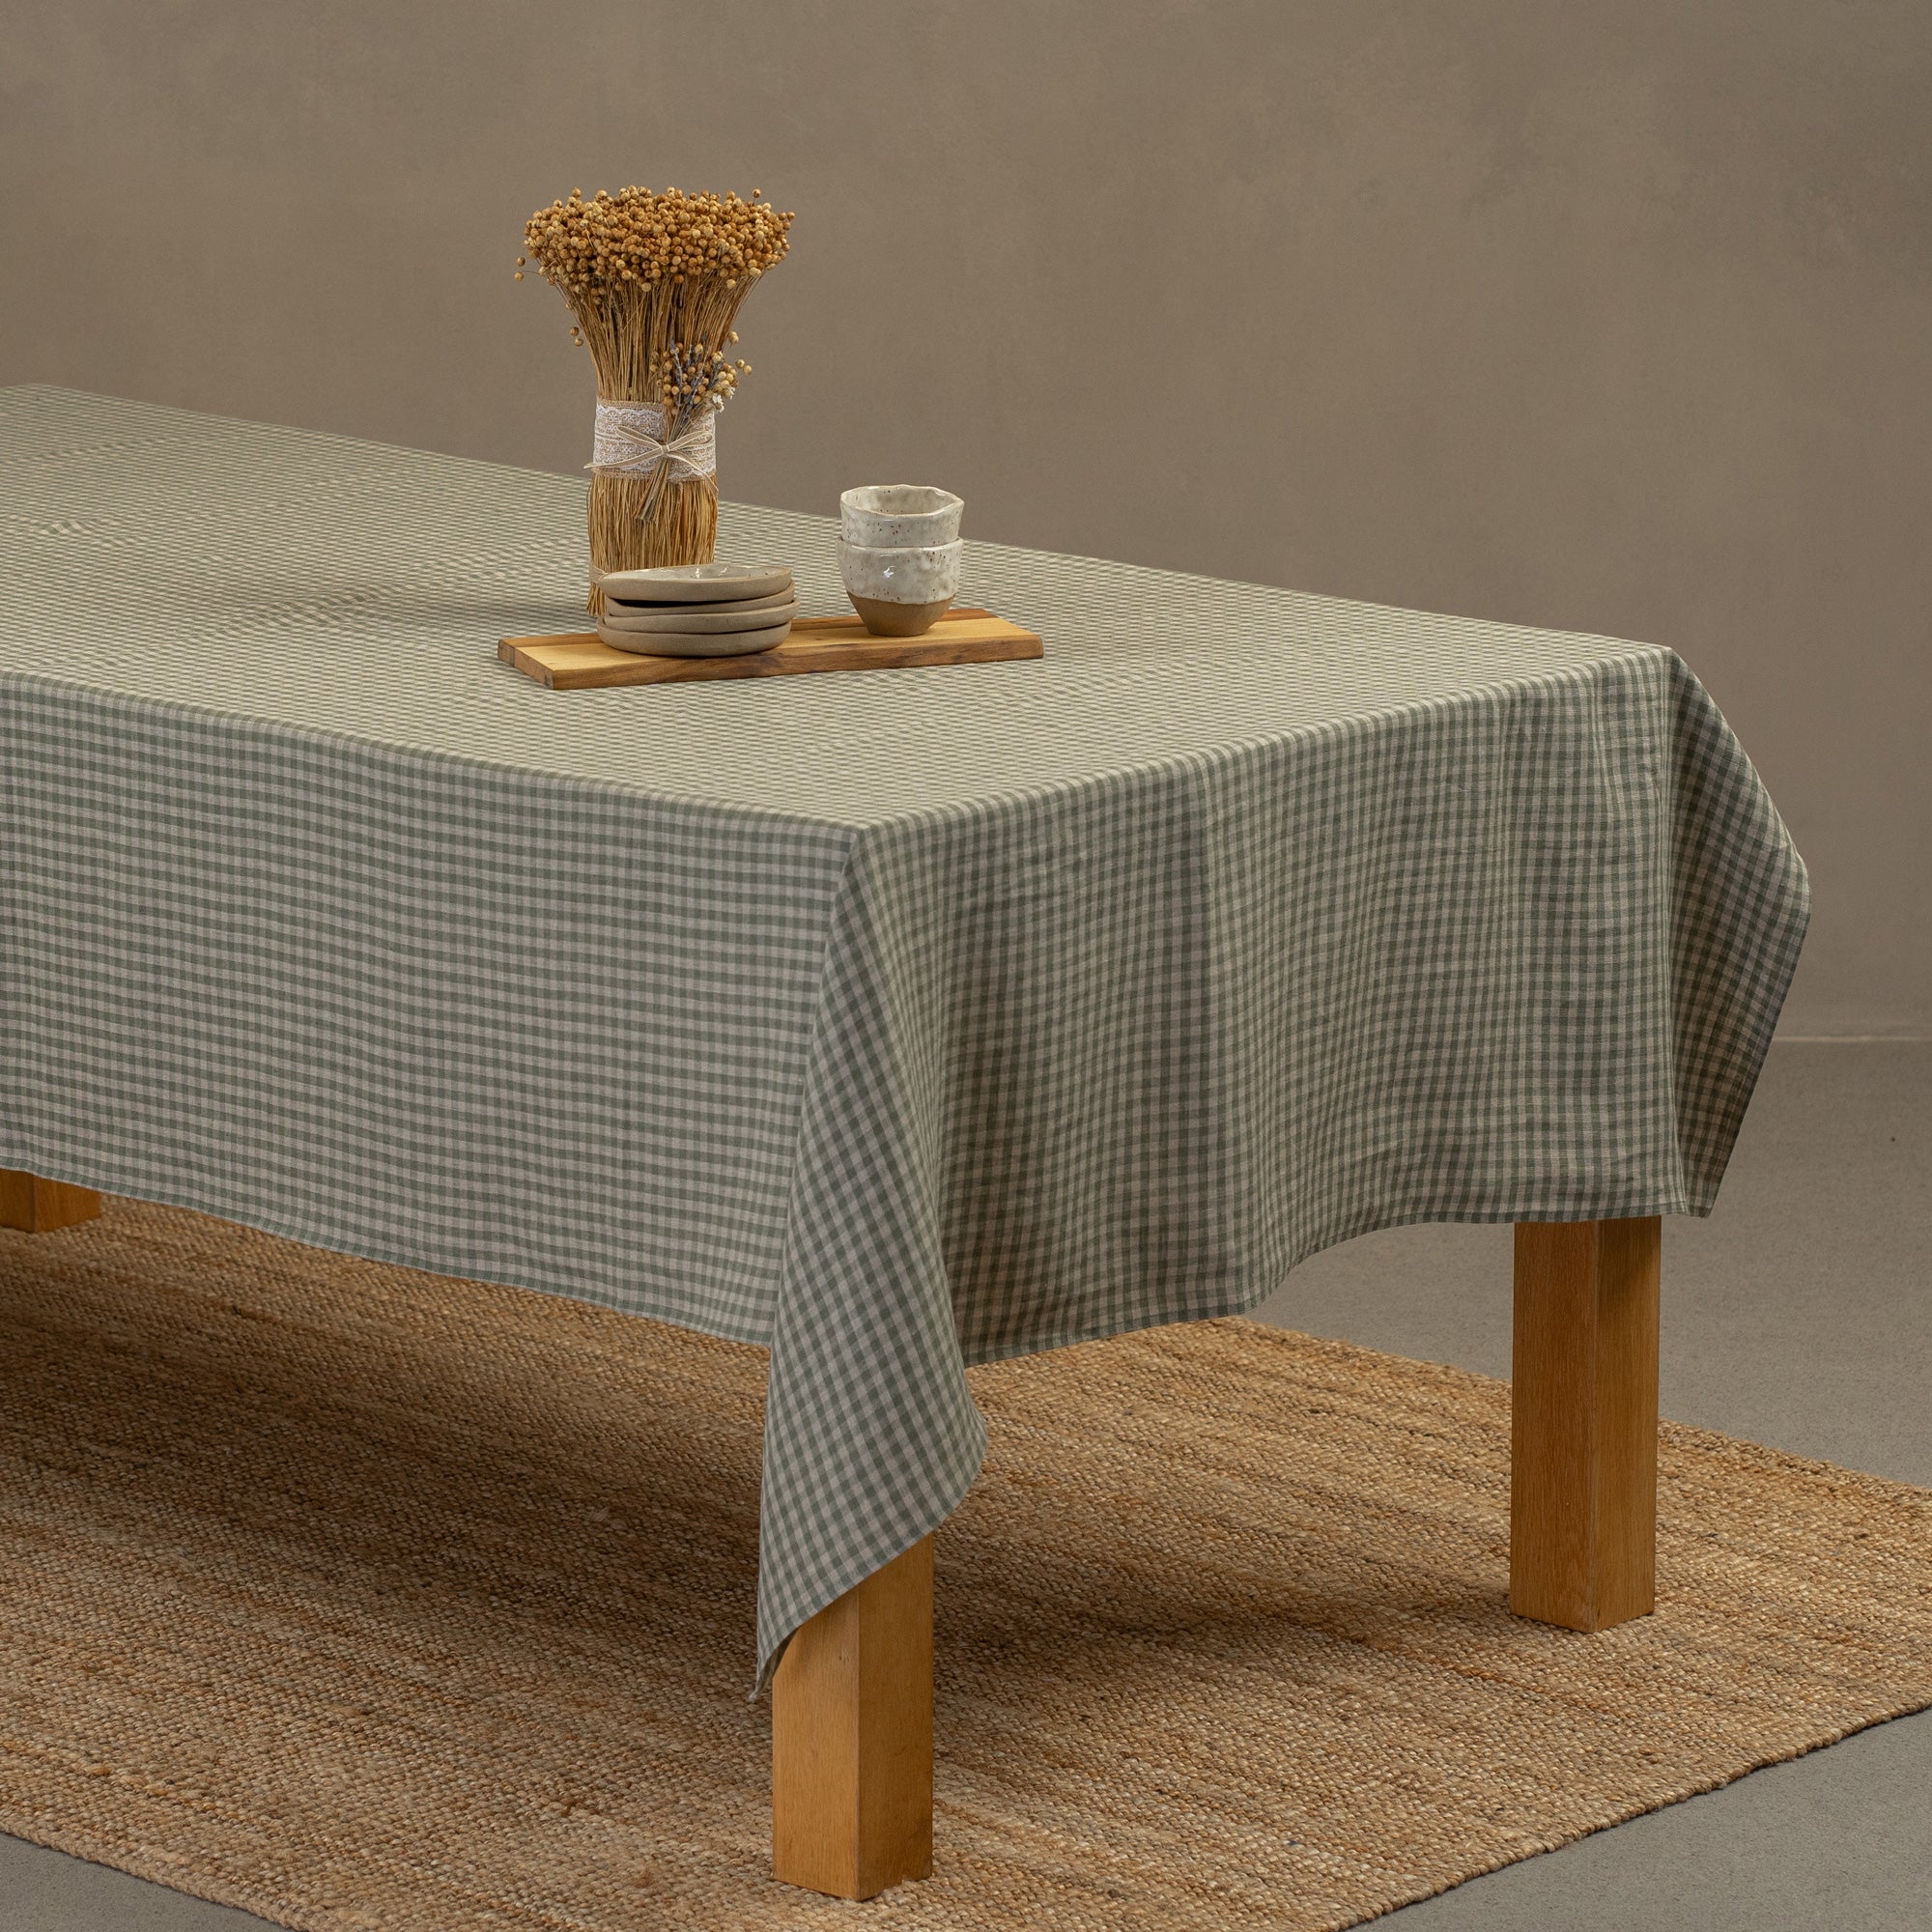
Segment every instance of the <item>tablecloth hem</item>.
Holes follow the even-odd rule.
[[[1154,1313],[1135,1318],[1122,1326],[1118,1321],[985,1346],[962,1352],[967,1370],[1180,1322],[1204,1321],[1249,1314],[1284,1288],[1295,1269],[1321,1253],[1369,1235],[1415,1225],[1505,1225],[1636,1218],[1652,1215],[1708,1219],[1713,1204],[1695,1206],[1680,1202],[1673,1206],[1627,1204],[1593,1213],[1485,1210],[1451,1213],[1429,1210],[1382,1218],[1309,1247],[1258,1289],[1208,1301],[1180,1312]]]

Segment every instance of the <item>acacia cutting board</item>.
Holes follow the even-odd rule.
[[[654,657],[618,650],[589,632],[502,639],[497,649],[500,660],[553,690],[569,690],[794,674],[810,672],[972,664],[1036,659],[1044,656],[1041,637],[975,608],[954,608],[940,618],[931,631],[918,638],[880,638],[870,635],[857,616],[806,619],[795,623],[787,639],[769,651],[719,658]]]

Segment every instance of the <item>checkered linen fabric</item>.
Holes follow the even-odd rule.
[[[770,1348],[758,1640],[760,1682],[796,1624],[945,1519],[972,1481],[984,1446],[967,1364],[1254,1306],[1306,1255],[1374,1228],[1426,1220],[1575,1219],[1709,1210],[1795,963],[1808,910],[1804,871],[1757,777],[1707,696],[1670,651],[972,544],[964,593],[1043,632],[1044,663],[555,694],[495,662],[497,636],[582,627],[582,482],[38,387],[0,390],[0,1165],[201,1209],[332,1249],[561,1293]],[[839,607],[830,522],[726,505],[721,554],[791,562],[808,611]]]

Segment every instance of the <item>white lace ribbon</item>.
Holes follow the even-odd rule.
[[[598,470],[647,475],[663,465],[668,466],[668,481],[683,475],[699,478],[716,474],[715,412],[707,409],[688,430],[668,440],[664,440],[665,419],[661,410],[650,404],[611,402],[599,398],[596,403],[592,459],[587,468]]]

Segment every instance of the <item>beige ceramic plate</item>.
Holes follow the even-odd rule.
[[[750,632],[696,634],[642,633],[616,629],[600,620],[597,634],[606,644],[640,655],[679,657],[707,657],[745,654],[770,649],[783,640],[791,628],[789,619],[781,624]]]
[[[781,610],[795,605],[795,590],[788,584],[785,588],[765,596],[699,603],[648,600],[620,599],[606,595],[607,609],[619,614],[667,613],[701,611],[712,613],[732,613]]]
[[[629,635],[649,636],[719,635],[759,631],[793,620],[797,612],[797,602],[788,600],[781,604],[739,612],[719,612],[706,605],[639,611],[633,607],[606,611],[603,620],[610,629]]]
[[[714,562],[705,564],[670,566],[608,573],[600,582],[606,596],[626,601],[682,603],[753,599],[792,588],[791,569],[777,565],[742,566]]]

